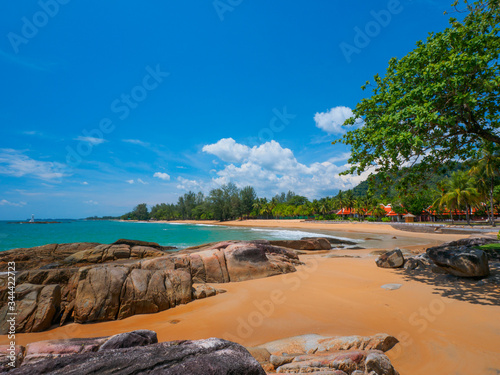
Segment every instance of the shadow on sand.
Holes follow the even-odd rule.
[[[436,294],[446,297],[475,304],[495,306],[500,306],[500,263],[490,263],[490,276],[481,280],[468,278],[463,278],[447,274],[438,274],[433,272],[428,268],[421,270],[415,270],[407,271],[402,269],[395,270],[398,274],[402,275],[405,280],[411,280],[425,283],[434,287]]]

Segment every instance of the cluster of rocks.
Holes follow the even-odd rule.
[[[479,246],[492,243],[499,243],[499,241],[486,238],[469,238],[445,243],[439,246],[428,248],[425,253],[415,256],[406,258],[400,249],[395,249],[380,255],[376,261],[377,266],[385,268],[397,268],[404,267],[407,271],[429,269],[436,273],[447,273],[458,277],[477,278],[489,277],[490,273],[489,263],[496,260],[497,253],[489,253],[479,248]]]
[[[16,249],[0,253],[0,271],[6,271],[8,262],[15,261],[17,270],[16,281],[17,332],[36,332],[48,329],[51,325],[74,321],[78,323],[94,322],[121,319],[137,314],[154,313],[187,303],[195,299],[213,296],[221,291],[203,283],[225,283],[267,277],[296,271],[295,266],[302,264],[294,250],[273,245],[266,241],[237,242],[231,241],[218,243],[196,249],[188,249],[177,252],[170,252],[157,244],[126,240],[121,240],[109,245],[89,243],[50,245],[28,249]],[[8,332],[7,313],[7,278],[4,274],[0,279],[0,335]]]
[[[145,330],[139,330],[107,337],[89,338],[76,338],[35,342],[25,346],[0,346],[0,373],[11,375],[34,374],[76,374],[80,375],[112,373],[117,375],[134,374],[160,374],[223,375],[228,374],[251,375],[264,375],[274,373],[290,374],[303,373],[346,375],[399,375],[384,352],[389,350],[398,342],[396,338],[385,334],[379,334],[369,337],[354,336],[346,337],[327,337],[311,334],[275,341],[256,347],[246,349],[239,344],[216,338],[193,341],[187,340],[158,343],[156,332]]]
[[[221,374],[265,375],[264,370],[245,348],[238,344],[216,338],[194,341],[178,341],[158,343],[156,332],[141,330],[108,337],[81,339],[51,340],[38,342],[15,348],[15,368],[10,366],[9,347],[1,346],[0,362],[2,366],[0,373],[12,375],[53,374],[71,375],[110,374],[122,375],[129,374],[194,374]]]
[[[280,340],[268,343],[255,348],[247,348],[250,352],[261,364],[268,374],[273,373],[289,374],[304,373],[343,375],[361,375],[365,374],[376,375],[398,375],[385,353],[399,342],[395,337],[384,334],[379,334],[369,337],[354,336],[344,337],[326,337],[314,334],[310,334]]]

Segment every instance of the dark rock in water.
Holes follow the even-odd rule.
[[[304,237],[300,239],[303,240],[312,240],[316,239],[323,238],[330,242],[330,244],[334,244],[336,245],[341,244],[354,245],[358,242],[331,237]]]
[[[451,250],[450,247],[444,249],[436,248],[431,248],[426,251],[430,259],[438,266],[450,274],[461,277],[487,277],[490,273],[488,263],[488,257],[484,251],[464,246],[453,246]]]
[[[122,244],[127,245],[128,245],[132,247],[137,246],[141,246],[154,248],[160,250],[169,250],[176,249],[176,247],[164,246],[157,244],[159,243],[136,240],[123,239],[119,239],[112,244],[117,245]]]
[[[402,253],[400,249],[396,249],[391,251],[390,251],[380,255],[376,261],[376,263],[378,267],[387,268],[398,268],[403,266],[404,262],[404,258]]]
[[[269,241],[271,245],[279,246],[292,249],[299,250],[327,250],[331,249],[331,244],[329,240],[325,238],[303,238],[300,240],[281,240]]]
[[[220,339],[212,338],[207,340],[170,342],[120,349],[114,349],[63,356],[23,365],[17,369],[8,372],[9,375],[33,374],[42,375],[46,374],[61,375],[114,374],[114,375],[151,374],[177,375],[181,374],[192,375],[223,375],[227,374],[250,375],[265,375],[264,371],[257,361],[241,345]]]

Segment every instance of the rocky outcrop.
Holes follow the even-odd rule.
[[[329,337],[313,334],[306,335],[297,336],[272,342],[259,346],[268,350],[271,354],[278,355],[285,353],[310,353],[330,351],[358,349],[361,350],[379,350],[385,352],[389,350],[399,342],[395,337],[385,334],[379,334],[367,337],[358,336],[338,337]]]
[[[0,252],[0,272],[4,272],[7,271],[7,262],[15,262],[17,271],[38,269],[57,262],[77,252],[93,248],[99,245],[98,243],[71,243],[67,244],[51,244],[30,248],[21,248]]]
[[[438,266],[450,274],[461,277],[486,277],[490,274],[488,262],[488,257],[484,251],[478,249],[474,249],[466,246],[448,246],[444,247],[433,248],[427,249],[427,253],[430,259]]]
[[[403,254],[400,249],[396,249],[391,251],[390,251],[380,255],[376,261],[376,263],[378,267],[387,268],[398,268],[403,266],[404,262],[404,258]]]
[[[52,244],[31,248],[21,248],[0,252],[0,272],[7,271],[7,262],[16,262],[16,271],[45,269],[64,268],[73,265],[87,265],[99,263],[103,263],[126,259],[139,259],[155,257],[165,255],[165,251],[173,248],[162,246],[156,243],[133,240],[129,240],[121,239],[112,244],[86,243]]]
[[[296,271],[294,265],[302,264],[299,260],[297,254],[290,250],[280,247],[271,245],[268,241],[254,241],[250,242],[237,242],[239,243],[226,242],[214,244],[210,248],[200,251],[188,254],[183,254],[173,257],[179,267],[189,268],[194,282],[201,283],[221,283],[243,281],[251,279],[262,278]]]
[[[32,344],[31,352],[35,354],[35,347],[38,352],[38,357],[26,358],[20,367],[4,373],[11,375],[43,374],[66,375],[114,374],[118,375],[141,374],[159,374],[172,375],[185,374],[198,375],[215,374],[265,375],[264,370],[245,348],[235,343],[215,338],[195,341],[179,341],[160,343],[155,343],[156,334],[145,331],[136,331],[129,334],[116,335],[109,338],[85,339],[75,339],[56,342],[45,342]],[[136,340],[137,336],[143,339]]]
[[[285,373],[289,374],[302,373],[349,375],[375,374],[380,375],[397,375],[398,373],[393,367],[389,359],[384,353],[392,348],[398,341],[394,337],[384,334],[380,334],[370,337],[353,336],[347,337],[325,337],[317,335],[304,335],[276,341],[262,345],[257,348],[248,349],[269,373]]]
[[[210,297],[222,292],[210,286],[198,286],[193,289],[193,283],[225,283],[267,277],[296,271],[295,266],[301,264],[295,251],[270,245],[268,241],[226,242],[213,244],[206,250],[167,254],[141,244],[132,247],[128,244],[100,245],[68,255],[60,264],[68,264],[66,268],[24,270],[18,274],[17,332],[35,332],[47,329],[53,324],[63,324],[70,319],[78,323],[106,321],[125,318],[138,314],[156,313],[196,299]],[[7,297],[6,286],[0,282],[0,300],[5,301]],[[7,320],[3,318],[0,333],[5,334],[8,328]],[[5,318],[7,305],[3,303],[0,316]],[[82,263],[91,263],[81,267],[74,266]],[[78,250],[81,246],[73,246]]]
[[[16,332],[38,332],[48,329],[52,324],[56,316],[59,311],[61,299],[61,290],[59,285],[44,285],[22,284],[17,286],[15,290],[16,294]],[[0,334],[5,334],[9,331],[8,320],[11,316],[7,315],[10,312],[8,304],[4,304],[0,310],[0,317],[1,321],[0,330]]]

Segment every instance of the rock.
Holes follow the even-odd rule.
[[[253,358],[255,358],[258,362],[262,364],[268,362],[270,362],[270,359],[271,355],[267,349],[258,347],[249,347],[251,348],[246,348]]]
[[[426,264],[419,258],[417,257],[414,257],[407,259],[404,265],[404,269],[408,271],[415,270],[415,269],[420,270],[426,268]]]
[[[122,349],[113,349],[97,352],[89,352],[57,357],[23,365],[19,368],[9,372],[9,375],[31,374],[72,375],[109,374],[123,375],[136,374],[163,374],[168,375],[189,374],[193,375],[222,374],[257,375],[265,375],[264,371],[257,361],[240,345],[220,339],[212,338],[205,340],[168,342]]]
[[[120,298],[122,287],[127,277],[129,270],[124,267],[97,267],[88,270],[80,271],[80,279],[76,294],[74,310],[74,316],[75,322],[80,323],[91,321],[103,321],[116,319],[120,308]]]
[[[199,283],[223,283],[267,277],[296,271],[294,265],[303,264],[293,250],[270,245],[268,241],[235,242],[231,241],[213,244],[203,251],[194,250],[182,253],[168,254],[137,241],[124,240],[110,245],[90,243],[80,244],[48,245],[42,248],[34,248],[35,254],[46,254],[53,259],[57,258],[61,268],[41,269],[23,270],[17,274],[18,288],[17,297],[19,314],[17,318],[17,332],[34,332],[47,329],[54,323],[62,324],[71,319],[78,323],[106,321],[126,318],[133,315],[159,312],[196,299],[209,297],[225,291],[208,285],[193,287],[193,281]],[[6,278],[0,278],[0,332],[7,332],[8,324],[6,317],[7,307]],[[16,254],[7,252],[7,259],[16,258]],[[27,256],[27,252],[21,252],[22,256]]]
[[[311,373],[318,374],[322,373],[327,374],[352,374],[358,371],[365,370],[360,374],[369,374],[373,369],[377,370],[376,374],[387,375],[397,375],[386,355],[379,351],[369,350],[351,350],[349,351],[325,352],[317,353],[313,355],[296,356],[293,361],[277,368],[277,373]]]
[[[96,352],[102,344],[106,342],[107,337],[99,337],[97,338],[75,338],[59,340],[50,340],[40,341],[28,344],[26,348],[26,355],[23,362],[23,367],[29,364],[75,354],[92,352]]]
[[[159,243],[136,240],[122,239],[120,239],[116,241],[112,244],[118,245],[122,244],[127,245],[131,247],[137,246],[141,246],[150,247],[159,250],[167,250],[176,249],[176,247],[164,246],[157,244]]]
[[[25,352],[25,347],[18,345],[0,345],[0,371],[7,371],[15,367],[19,367],[23,360]]]
[[[447,246],[436,247],[427,249],[427,253],[430,259],[439,267],[446,271],[446,272],[459,277],[486,277],[490,274],[487,255],[484,251],[464,246],[453,246],[449,245]]]
[[[21,248],[0,252],[0,272],[6,272],[8,262],[16,262],[16,271],[39,269],[41,267],[61,261],[70,255],[80,251],[90,249],[98,245],[98,243],[71,243],[67,244],[51,244],[30,248]]]
[[[372,352],[367,355],[365,362],[365,372],[368,373],[374,372],[378,375],[396,375],[397,373],[394,369],[389,359],[386,355],[382,353]]]
[[[105,343],[101,345],[98,351],[102,351],[106,350],[127,348],[140,346],[144,346],[158,343],[157,335],[156,332],[148,330],[135,330],[137,331],[128,332],[111,336]]]
[[[365,337],[359,336],[337,337],[327,337],[314,334],[309,334],[278,340],[260,346],[266,348],[272,355],[283,355],[283,353],[298,353],[321,352],[339,350],[349,350],[353,349],[368,350],[379,350],[384,352],[389,350],[399,342],[395,337],[385,334],[377,334],[373,336]]]
[[[402,253],[400,249],[396,249],[391,251],[390,251],[380,255],[376,261],[376,263],[378,267],[387,268],[398,268],[403,266],[404,262],[404,258]]]
[[[225,290],[217,289],[207,284],[201,284],[194,287],[193,288],[193,298],[196,299],[201,299],[209,297],[214,296],[218,294],[226,292]]]
[[[332,237],[302,237],[301,240],[312,240],[320,238],[323,238],[330,242],[331,245],[345,244],[349,245],[353,245],[357,244],[357,242],[343,239]]]
[[[277,368],[283,365],[290,363],[294,360],[294,357],[292,356],[281,356],[271,355],[269,361],[275,368]]]
[[[328,250],[332,248],[331,244],[329,240],[325,238],[316,238],[311,237],[307,238],[304,238],[300,240],[281,240],[269,241],[271,245],[272,245],[298,250]]]
[[[37,332],[42,331],[48,328],[52,325],[55,315],[60,310],[61,296],[61,290],[59,285],[36,285],[25,283],[16,286],[16,310],[17,314],[16,319],[16,333],[29,332]],[[0,309],[0,334],[6,334],[9,330],[9,326],[7,321],[8,317],[8,305],[6,304]]]
[[[393,283],[391,284],[386,284],[381,286],[381,288],[388,290],[396,290],[400,288],[401,288],[402,284]]]

